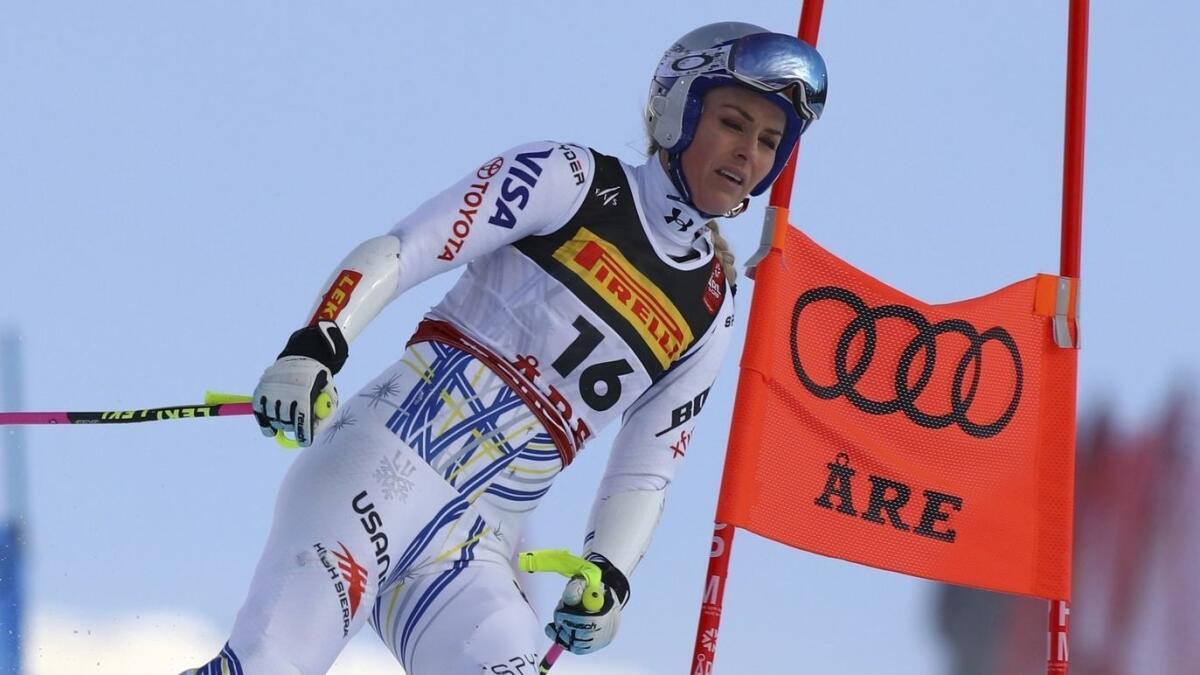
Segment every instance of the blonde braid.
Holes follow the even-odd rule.
[[[717,223],[714,219],[707,223],[707,226],[711,232],[716,255],[719,257],[728,282],[731,286],[735,284],[738,275],[735,262],[735,257],[728,243],[721,234]]]

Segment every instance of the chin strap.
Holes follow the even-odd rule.
[[[691,191],[683,172],[680,157],[680,153],[675,153],[667,151],[667,172],[668,176],[675,187],[680,193],[680,197],[683,202],[690,206],[695,207],[692,201]],[[714,217],[695,209],[704,217]]]
[[[725,218],[733,218],[738,216],[745,212],[748,208],[750,201],[749,197],[746,197],[736,206],[724,215]]]

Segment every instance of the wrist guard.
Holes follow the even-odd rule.
[[[629,582],[626,576],[604,556],[596,553],[592,553],[587,556],[587,560],[597,565],[600,569],[602,574],[601,579],[606,588],[611,591],[617,602],[623,607],[627,604],[630,594]]]
[[[278,358],[289,356],[303,356],[317,361],[329,369],[332,374],[337,374],[344,365],[348,357],[348,344],[340,329],[334,321],[322,320],[313,325],[304,327],[292,333],[284,349]]]

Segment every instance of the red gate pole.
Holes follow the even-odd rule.
[[[1049,650],[1047,675],[1067,675],[1069,671],[1069,654],[1068,649],[1069,619],[1070,611],[1069,602],[1065,600],[1052,600],[1049,604],[1049,619],[1048,623],[1049,637]]]
[[[1086,102],[1089,0],[1071,0],[1068,43],[1067,82],[1064,145],[1062,223],[1060,270],[1061,275],[1078,279],[1080,275],[1082,224],[1084,150]]]
[[[688,675],[711,675],[733,541],[735,528],[715,521],[713,538],[692,662]],[[769,222],[774,222],[772,253],[781,253],[783,237],[788,223],[787,216],[799,147],[799,142],[780,176],[773,185],[767,217]],[[815,47],[823,8],[823,0],[802,0],[798,37]],[[724,501],[727,487],[724,477],[729,474],[724,471],[719,500]],[[744,383],[742,374],[739,378],[739,390]],[[754,306],[762,304],[751,301],[752,317]],[[756,284],[755,297],[760,292]],[[745,404],[735,402],[735,407]],[[746,400],[739,396],[736,400]],[[719,503],[717,511],[722,511]]]
[[[1087,66],[1089,0],[1071,0],[1069,10],[1068,48],[1064,142],[1062,224],[1060,255],[1060,275],[1079,280],[1081,273],[1081,253]],[[1069,671],[1069,653],[1068,646],[1070,607],[1069,600],[1052,600],[1049,605],[1049,650],[1047,666],[1047,675],[1067,675]]]

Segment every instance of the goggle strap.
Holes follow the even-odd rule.
[[[691,77],[717,72],[722,72],[751,87],[767,93],[783,93],[788,87],[796,87],[790,98],[798,115],[807,120],[815,119],[816,115],[807,102],[807,90],[802,79],[796,78],[780,84],[771,84],[738,72],[729,64],[734,42],[717,47],[665,57],[660,63],[655,76],[665,78],[678,78]]]

